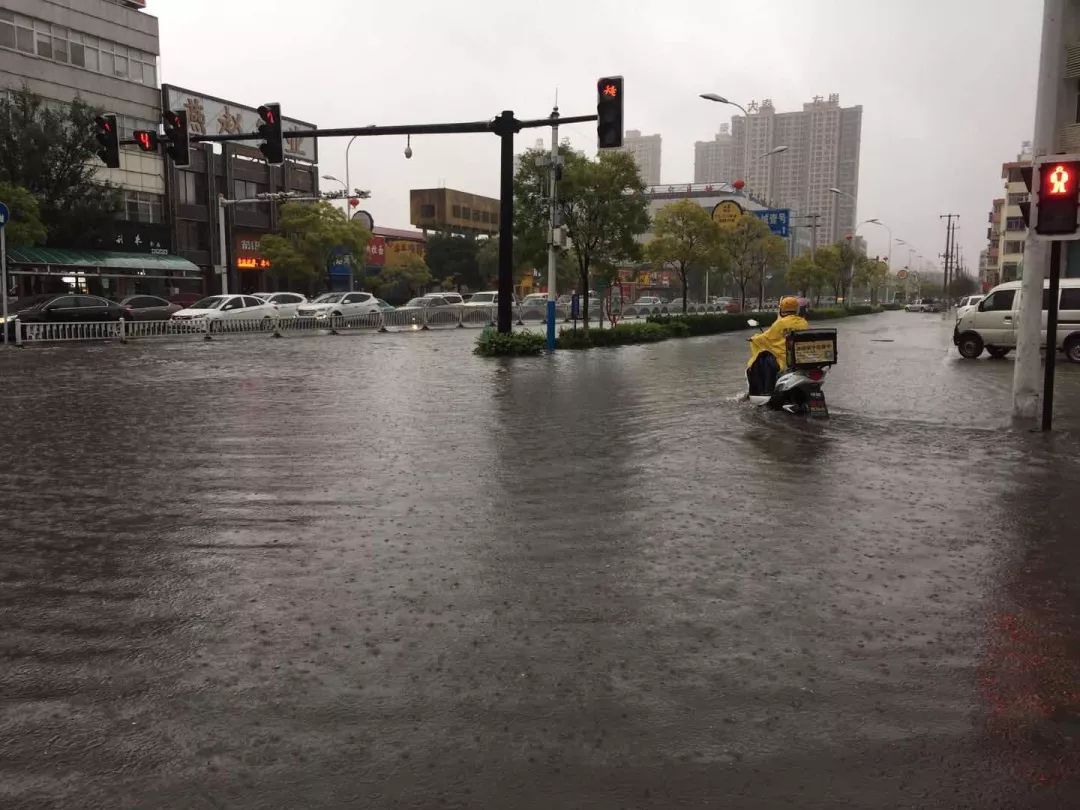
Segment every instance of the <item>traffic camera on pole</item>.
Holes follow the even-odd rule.
[[[259,135],[264,138],[264,142],[259,144],[259,148],[269,164],[274,165],[281,165],[284,160],[283,140],[280,103],[268,103],[259,107],[257,111],[261,121],[258,130]]]
[[[623,76],[618,76],[600,78],[597,85],[597,127],[598,149],[622,147],[623,142]]]
[[[1050,155],[1039,158],[1036,162],[1033,180],[1035,191],[1031,215],[1035,232],[1040,238],[1054,240],[1075,239],[1080,229],[1078,218],[1080,211],[1080,155]]]
[[[157,131],[151,130],[134,130],[133,135],[136,144],[142,151],[147,152],[157,153],[159,146],[159,135]]]
[[[108,168],[120,168],[119,145],[119,139],[117,127],[117,117],[113,115],[104,115],[95,117],[95,137],[99,145],[97,154]]]
[[[166,111],[163,115],[165,137],[168,142],[166,152],[172,159],[176,166],[189,166],[189,138],[187,114],[185,111]]]

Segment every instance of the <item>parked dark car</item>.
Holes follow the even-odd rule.
[[[169,320],[173,313],[180,311],[183,307],[178,303],[173,303],[159,297],[147,295],[133,295],[121,300],[120,305],[131,311],[129,316],[125,314],[125,318],[133,320]]]
[[[206,296],[201,293],[180,293],[169,297],[169,302],[177,304],[182,308],[187,308],[196,302],[201,300]]]
[[[118,303],[94,295],[60,293],[54,294],[36,295],[16,300],[8,305],[9,323],[5,324],[10,339],[14,338],[14,322],[16,315],[22,323],[118,321],[121,317],[129,318],[131,313]]]

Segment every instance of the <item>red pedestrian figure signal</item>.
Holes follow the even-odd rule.
[[[146,130],[135,130],[133,134],[134,139],[141,150],[145,152],[156,152],[158,148],[158,136],[157,132]]]
[[[618,89],[615,84],[605,84],[602,90],[603,95],[609,97],[616,97],[618,94]]]
[[[1050,195],[1065,195],[1071,193],[1072,189],[1072,176],[1064,165],[1057,165],[1049,174],[1048,179],[1050,187],[1047,193]]]

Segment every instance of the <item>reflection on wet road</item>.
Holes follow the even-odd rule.
[[[1066,807],[1080,790],[1080,582],[1073,497],[1080,480],[1080,368],[1059,365],[1058,434],[1011,432],[1006,419],[1013,361],[960,361],[941,316],[889,313],[839,322],[841,362],[825,383],[833,420],[812,424],[738,403],[746,345],[741,334],[499,363],[470,355],[474,332],[18,350],[0,354],[0,407],[6,425],[0,485],[0,807],[789,807]]]

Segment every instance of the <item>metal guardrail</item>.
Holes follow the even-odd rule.
[[[19,345],[42,343],[112,340],[176,339],[186,337],[209,339],[220,336],[245,335],[273,335],[278,337],[325,332],[383,331],[445,328],[482,327],[497,323],[498,311],[496,306],[450,306],[391,310],[350,316],[310,317],[265,317],[257,319],[197,319],[185,320],[46,323],[22,323],[17,318],[14,322],[15,343]],[[681,313],[681,308],[630,305],[623,308],[620,318],[641,318],[653,315]],[[542,324],[546,319],[546,306],[515,307],[514,316],[519,324]],[[725,312],[724,307],[711,305],[689,305],[686,312],[695,314]],[[570,321],[570,308],[559,304],[556,309],[557,320]]]

